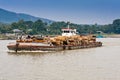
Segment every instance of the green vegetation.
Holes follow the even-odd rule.
[[[34,22],[30,21],[28,21],[20,20],[20,21],[12,23],[13,24],[6,24],[0,23],[0,32],[1,34],[8,33],[13,33],[13,30],[16,29],[22,30],[25,34],[36,35],[36,34],[49,35],[57,35],[61,34],[61,30],[62,28],[66,28],[67,27],[67,23],[65,22],[53,22],[52,24],[48,24],[41,21],[43,20],[38,20]],[[110,34],[120,34],[120,19],[115,19],[117,20],[114,20],[112,24],[104,25],[96,25],[98,24],[90,25],[81,25],[70,23],[70,27],[73,28],[77,29],[77,32],[80,34],[86,34],[90,33],[95,34],[98,32],[96,31],[102,31],[103,33]]]

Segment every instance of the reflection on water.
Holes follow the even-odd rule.
[[[8,48],[7,50],[6,46],[9,42],[13,42],[15,41],[5,40],[6,41],[1,40],[0,43],[0,80],[120,80],[120,57],[120,39],[118,38],[105,38],[107,39],[101,38],[103,39],[98,39],[103,42],[103,47],[93,48],[87,49],[69,50],[57,52],[37,53],[8,53]]]

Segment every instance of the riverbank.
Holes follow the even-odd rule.
[[[11,37],[11,35],[9,36],[4,34],[0,34],[0,40],[14,40],[15,38],[16,37],[12,35]],[[120,34],[103,34],[102,36],[105,38],[120,38]],[[96,36],[98,35],[96,34],[95,34]],[[55,36],[55,35],[54,34],[54,36]]]
[[[120,34],[104,34],[103,36],[106,38],[120,38]]]
[[[16,38],[14,37],[16,36],[12,35],[0,34],[0,40],[14,40]]]

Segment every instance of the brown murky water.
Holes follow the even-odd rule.
[[[86,49],[81,49],[75,50],[65,51],[50,53],[40,53],[32,54],[34,53],[24,54],[15,54],[7,53],[8,49],[7,50],[6,46],[9,42],[13,42],[15,41],[5,40],[6,41],[2,40],[0,42],[0,80],[120,80],[120,38],[108,38],[104,39],[98,39],[103,42],[103,47],[94,48]]]

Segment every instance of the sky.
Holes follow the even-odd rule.
[[[20,13],[24,13],[32,15],[38,17],[50,19],[56,21],[68,21],[72,23],[83,24],[110,24],[114,21],[113,20],[120,18],[120,0],[0,0],[0,8],[15,12]]]

